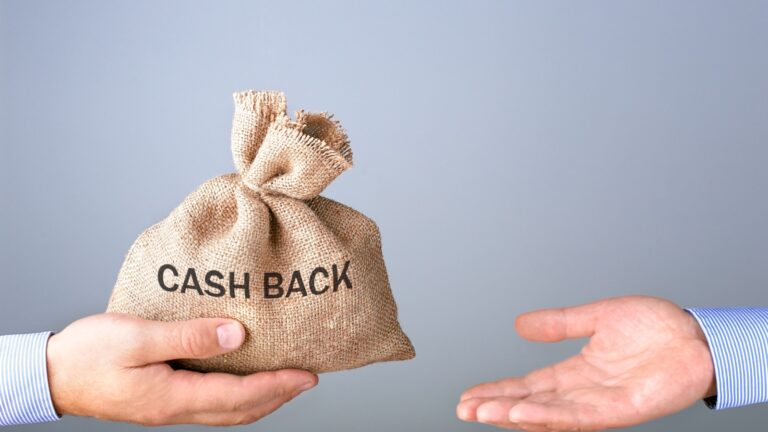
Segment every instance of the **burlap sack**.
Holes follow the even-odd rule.
[[[414,349],[400,327],[382,255],[379,232],[374,222],[351,208],[317,195],[333,180],[352,165],[352,155],[346,133],[330,115],[298,112],[294,121],[287,116],[283,93],[263,92],[235,93],[235,109],[231,146],[237,172],[213,178],[194,191],[166,219],[143,232],[129,250],[110,299],[108,311],[135,314],[148,319],[170,321],[202,317],[231,317],[243,323],[248,332],[243,346],[233,353],[205,360],[183,360],[181,364],[189,369],[243,374],[285,368],[300,368],[318,373],[358,367],[375,362],[414,358]]]

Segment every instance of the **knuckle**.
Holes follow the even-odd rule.
[[[120,325],[120,342],[123,348],[129,353],[137,353],[142,351],[146,348],[149,338],[139,323],[133,320],[120,318],[117,318],[114,322]]]
[[[298,390],[292,386],[286,384],[282,384],[275,388],[273,395],[273,399],[280,402],[280,403],[284,403],[294,398],[298,394]]]
[[[272,399],[282,399],[288,396],[292,393],[292,389],[284,381],[278,374],[273,372],[266,378],[265,383],[265,387],[270,389],[269,394]]]
[[[234,399],[229,401],[227,408],[228,411],[234,413],[246,411],[251,408],[252,402],[246,399]]]
[[[178,334],[177,336],[182,350],[185,355],[195,358],[207,356],[207,345],[205,336],[193,326],[185,324],[178,327]]]

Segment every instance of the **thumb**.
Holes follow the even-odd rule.
[[[532,341],[549,342],[557,342],[564,339],[590,337],[594,334],[598,318],[604,309],[605,302],[601,301],[584,305],[563,308],[547,309],[525,313],[517,317],[515,324],[518,333],[524,338]]]
[[[241,346],[245,337],[245,330],[240,322],[234,320],[218,318],[200,318],[186,321],[173,322],[145,321],[144,335],[146,336],[145,345],[137,354],[144,363],[151,363],[177,359],[199,359],[211,357],[233,351]]]

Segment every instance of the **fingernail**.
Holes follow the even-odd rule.
[[[482,404],[477,407],[476,412],[476,417],[479,422],[486,423],[490,420],[491,416],[490,417],[491,404],[487,402]]]
[[[508,416],[510,422],[515,423],[519,422],[520,418],[520,416],[519,409],[516,409],[516,407],[514,407],[509,411]]]
[[[242,344],[244,337],[242,327],[236,323],[230,323],[224,324],[217,327],[217,334],[220,347],[229,350],[237,348]]]

